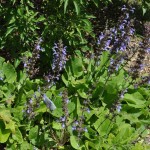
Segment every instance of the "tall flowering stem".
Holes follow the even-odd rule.
[[[69,101],[68,96],[68,92],[65,88],[65,90],[59,94],[62,98],[62,108],[63,114],[58,120],[59,124],[60,122],[62,127],[61,134],[60,138],[61,137],[59,140],[59,144],[62,145],[63,145],[68,141],[69,137],[68,135],[70,134],[68,133],[67,129],[69,125],[69,114],[68,105]]]
[[[24,68],[26,68],[26,71],[30,78],[33,78],[39,71],[39,67],[36,67],[37,60],[40,58],[40,51],[42,51],[42,50],[41,46],[40,46],[43,40],[40,38],[36,43],[34,48],[32,52],[32,56],[28,59],[26,59],[26,61],[24,63]]]
[[[134,29],[132,26],[133,26],[129,16],[129,12],[134,12],[134,9],[132,8],[128,8],[124,5],[121,10],[122,11],[122,15],[119,19],[119,21],[118,26],[114,27],[109,30],[108,30],[104,33],[101,32],[100,36],[99,36],[97,44],[99,45],[100,49],[104,50],[108,50],[112,53],[110,54],[115,54],[119,52],[120,51],[125,51],[130,41],[130,36],[132,36],[133,35],[135,30]]]
[[[91,95],[90,92],[92,91],[90,90],[88,95],[89,95],[87,99],[83,100],[83,104],[81,108],[81,113],[78,117],[77,119],[76,117],[72,123],[72,132],[73,130],[76,134],[77,133],[79,139],[77,140],[81,141],[79,140],[84,136],[82,135],[86,132],[88,132],[87,126],[86,128],[84,124],[85,124],[86,116],[85,114],[88,113],[90,113],[90,109],[89,107]]]
[[[98,60],[99,59],[99,55],[101,55],[102,51],[109,51],[110,57],[109,55],[108,61],[110,58],[110,66],[108,70],[109,74],[111,74],[115,71],[118,71],[120,66],[123,64],[125,57],[127,47],[128,48],[130,41],[132,35],[133,37],[135,29],[134,31],[133,24],[130,18],[130,13],[132,13],[134,12],[134,8],[128,8],[124,5],[121,9],[122,13],[121,17],[119,18],[119,22],[117,26],[112,28],[111,29],[104,32],[105,33],[101,32],[100,37],[99,35],[97,43],[99,47],[99,52],[97,52],[98,56]]]
[[[68,125],[68,119],[69,115],[68,106],[69,101],[68,97],[68,93],[66,89],[61,93],[62,97],[62,109],[64,114],[63,115],[60,119],[61,125],[62,123],[62,128],[66,128]]]
[[[52,47],[53,52],[53,56],[52,67],[52,71],[46,76],[45,77],[47,81],[48,82],[52,84],[55,84],[55,80],[59,80],[59,79],[61,75],[61,73],[65,67],[67,59],[67,54],[66,49],[67,47],[63,45],[63,41],[61,39],[57,42],[59,43],[55,43],[53,49]]]
[[[64,69],[66,62],[66,45],[64,48],[62,40],[59,40],[59,42],[54,44],[55,46],[53,48],[53,58],[52,69],[54,73],[59,73],[63,70],[61,69]]]
[[[144,34],[143,41],[140,43],[139,48],[138,54],[136,62],[132,65],[131,64],[129,72],[131,76],[134,81],[138,78],[139,78],[141,74],[140,73],[143,69],[144,71],[145,66],[149,66],[149,64],[143,64],[145,57],[150,54],[150,24],[146,23],[144,29]],[[140,82],[136,83],[136,86],[141,85],[145,84],[143,83],[148,83],[149,85],[150,77],[150,72],[148,72],[148,75],[144,77],[142,77],[142,80]]]
[[[38,110],[36,109],[40,107],[40,98],[41,97],[37,96],[37,93],[33,93],[35,94],[31,97],[33,98],[31,98],[26,102],[25,106],[25,110],[23,110],[24,114],[24,116],[28,118],[30,121],[30,119],[34,119],[34,117],[38,114],[34,111]]]

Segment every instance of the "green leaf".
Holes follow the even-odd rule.
[[[100,71],[102,67],[108,63],[109,57],[109,52],[105,51],[104,51],[101,56],[100,59],[100,66],[98,68]]]
[[[75,104],[73,102],[69,102],[68,105],[68,109],[70,115],[75,109]]]
[[[98,6],[98,4],[99,0],[93,0],[93,1],[96,6],[97,8]]]
[[[59,130],[63,128],[62,127],[61,123],[60,123],[53,121],[52,125],[53,129]]]
[[[78,93],[82,98],[87,99],[88,97],[88,95],[81,89],[77,90]]]
[[[90,32],[92,31],[92,27],[91,23],[88,19],[84,19],[82,20],[85,24],[85,26],[87,30],[85,31]]]
[[[2,66],[5,60],[3,57],[0,57],[0,68],[2,68]]]
[[[16,20],[14,16],[13,15],[8,24],[10,25],[14,23],[15,23]]]
[[[31,147],[29,143],[27,141],[23,141],[23,143],[21,143],[21,150],[30,150],[31,148],[29,147]],[[32,147],[32,149],[33,149],[33,148]]]
[[[17,68],[19,65],[21,61],[18,59],[16,59],[14,63],[14,67]]]
[[[45,104],[43,103],[41,105],[40,103],[40,107],[34,112],[40,113],[43,113],[47,111],[47,108]]]
[[[21,7],[19,8],[18,8],[17,12],[22,18],[24,15],[24,9],[25,8]]]
[[[107,93],[110,94],[116,94],[117,93],[116,84],[112,82],[109,82],[106,87]],[[117,81],[118,81],[118,80],[117,79]]]
[[[18,106],[14,108],[12,108],[12,112],[14,117],[17,121],[23,120],[23,111],[22,111],[24,108],[24,106]]]
[[[9,110],[5,109],[1,109],[0,112],[0,119],[1,119],[5,122],[10,122],[11,120],[11,115]]]
[[[79,77],[83,75],[83,67],[82,69],[83,65],[83,62],[81,57],[76,57],[72,58],[72,64],[71,62],[72,69],[74,76],[75,77]]]
[[[8,83],[12,83],[16,81],[16,79],[17,75],[15,70],[13,66],[9,63],[4,63],[3,66],[3,71],[6,77],[6,80]]]
[[[144,145],[142,141],[140,144],[140,141],[139,143],[135,143],[134,147],[131,148],[131,150],[146,150],[150,149],[150,145],[149,148],[147,148],[145,147],[144,149]]]
[[[76,137],[74,136],[70,136],[70,142],[72,147],[78,150],[79,148],[79,144],[77,143],[79,143]]]
[[[5,37],[6,37],[13,32],[14,29],[15,31],[16,27],[12,26],[10,27],[8,27],[6,32]]]
[[[136,108],[143,108],[147,105],[145,105],[146,102],[142,95],[138,92],[136,92],[132,94],[125,94],[124,99],[126,101],[129,106]]]
[[[15,123],[12,119],[12,117],[9,109],[8,111],[5,107],[5,109],[1,109],[0,112],[0,119],[2,119],[5,125],[5,128],[8,129],[9,129],[13,132],[15,132]]]
[[[106,90],[104,89],[105,79],[102,77],[101,76],[98,82],[99,83],[95,83],[96,88],[93,90],[92,96],[93,98],[97,98],[98,96],[102,94],[103,90]]]
[[[78,97],[77,96],[76,103],[76,107],[78,116],[81,116],[82,114],[80,101]]]
[[[68,86],[68,82],[65,77],[66,76],[62,75],[62,81],[66,84],[64,85]]]
[[[62,108],[59,108],[55,109],[52,113],[53,116],[58,117],[58,118],[62,116],[63,112],[62,113]]]
[[[73,1],[75,8],[77,16],[78,15],[79,15],[80,12],[80,8],[76,0]]]
[[[119,126],[118,133],[115,139],[117,139],[114,141],[118,142],[119,141],[123,144],[127,143],[131,140],[131,136],[134,130],[135,129],[131,128],[131,125],[127,124],[121,124],[123,125]]]
[[[67,5],[68,7],[69,0],[63,0],[65,1],[64,4],[64,13],[66,13]]]
[[[18,81],[19,79],[17,87],[18,91],[21,87],[22,89],[22,84],[24,84],[26,79],[27,79],[27,76],[24,72],[20,71],[18,77],[19,75],[19,77]]]
[[[102,136],[107,135],[111,129],[112,128],[112,124],[110,120],[105,118],[106,117],[102,117],[98,119],[94,124],[94,126],[98,133]]]
[[[2,120],[0,120],[0,143],[5,143],[8,139],[10,135],[11,131],[9,129],[5,129],[5,126]]]
[[[23,142],[23,138],[21,133],[18,127],[17,129],[16,127],[15,131],[16,132],[12,134],[12,138],[20,144]]]
[[[4,92],[0,90],[0,97],[2,100]]]
[[[31,142],[31,143],[35,145],[38,139],[38,134],[39,136],[38,130],[38,126],[36,125],[35,127],[31,128],[31,130],[29,132],[29,138]]]
[[[78,33],[79,34],[75,34],[79,37],[80,37],[82,45],[84,42],[84,40],[82,35],[81,30],[80,28],[76,27],[76,29]]]
[[[14,4],[15,4],[17,0],[12,0],[14,6]]]
[[[5,123],[5,125],[6,129],[10,129],[12,132],[12,133],[16,132],[15,127],[15,122],[11,120],[9,123]]]
[[[143,17],[144,16],[147,10],[148,9],[143,6],[142,9],[143,13]]]
[[[73,80],[72,84],[76,86],[84,85],[86,82],[87,81],[83,78],[84,79],[77,80]]]
[[[90,19],[93,18],[97,18],[95,16],[90,14],[91,15],[87,15],[86,13],[86,18]]]

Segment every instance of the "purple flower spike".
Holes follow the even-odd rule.
[[[84,132],[88,132],[87,128],[84,128]]]
[[[102,39],[104,38],[104,35],[101,31],[101,35],[99,36],[98,43],[96,44],[100,44]]]
[[[150,48],[147,48],[146,51],[148,53],[150,53]]]
[[[133,14],[135,10],[135,8],[132,8],[130,10]]]
[[[117,112],[119,113],[120,112],[122,108],[121,104],[118,104],[116,108]]]
[[[27,66],[27,63],[24,63],[24,68],[28,67]]]
[[[80,123],[77,121],[74,122],[76,126],[77,125]]]
[[[119,30],[124,30],[124,24],[122,24],[119,26]]]
[[[54,47],[52,48],[53,52],[53,59],[52,68],[53,72],[58,72],[58,73],[64,69],[66,64],[66,59],[67,61],[66,54],[67,56],[66,49],[68,47],[64,46],[66,47],[63,47],[62,40],[60,40],[59,43],[54,43]],[[58,79],[59,81],[59,78]]]
[[[72,126],[72,131],[75,131],[76,130],[76,126]]]
[[[63,122],[62,124],[62,128],[65,128],[65,124]]]
[[[59,119],[63,122],[65,122],[66,118],[65,116],[63,117],[62,117]]]
[[[33,102],[32,98],[31,100],[30,98],[29,103],[32,104]]]
[[[88,107],[86,111],[89,113],[90,113],[90,109]]]
[[[126,6],[124,4],[121,10],[122,11],[127,10]]]

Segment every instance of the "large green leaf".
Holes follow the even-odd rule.
[[[8,27],[5,35],[6,37],[13,32],[16,28],[13,24],[12,26]]]
[[[64,0],[64,13],[66,13],[67,8],[69,1],[70,0]]]
[[[63,128],[62,127],[61,123],[53,121],[52,124],[53,129],[59,130]]]
[[[74,76],[75,77],[79,77],[83,75],[83,62],[81,57],[74,57],[73,59],[72,57],[72,62],[71,63],[72,69]]]
[[[0,119],[1,119],[5,122],[10,122],[11,120],[11,115],[9,110],[5,109],[1,109],[0,112]]]
[[[3,66],[3,70],[4,74],[6,77],[6,81],[9,83],[14,83],[16,80],[17,75],[15,70],[13,66],[9,63],[4,63]]]
[[[77,137],[73,136],[70,136],[70,142],[72,147],[78,150],[80,146],[79,145],[79,141],[78,143]]]
[[[94,124],[94,126],[98,133],[102,136],[107,135],[111,129],[112,128],[112,124],[110,120],[103,117],[101,117],[101,118],[97,120]]]
[[[72,113],[75,109],[75,104],[73,102],[69,102],[67,107],[68,107],[69,114]]]
[[[136,108],[143,108],[147,105],[145,105],[146,102],[142,95],[138,92],[134,92],[136,93],[129,94],[125,94],[124,99],[127,103],[129,106]]]
[[[23,141],[23,143],[21,145],[21,149],[19,150],[28,150],[33,149],[33,145],[31,148],[31,143],[30,145],[27,141]]]
[[[119,126],[118,133],[115,139],[115,141],[116,143],[120,141],[122,144],[129,143],[127,142],[131,141],[131,138],[133,137],[131,137],[134,130],[131,126],[130,124],[124,124],[126,123],[122,124],[123,125]]]
[[[77,90],[77,91],[80,96],[81,97],[85,99],[89,98],[88,97],[88,96],[84,91],[83,89],[81,89]]]
[[[62,116],[63,112],[62,113],[62,108],[56,108],[52,113],[53,116],[58,117],[58,118]]]
[[[5,60],[3,57],[0,57],[0,69],[2,69],[2,66]]]
[[[78,16],[80,12],[80,8],[76,0],[73,0],[74,5],[75,7],[76,13]]]
[[[29,138],[32,144],[36,144],[37,142],[39,133],[38,132],[38,127],[37,124],[34,128],[33,126],[29,132]]]
[[[23,142],[23,138],[20,130],[18,129],[20,128],[16,128],[15,131],[16,132],[12,134],[12,138],[20,144]]]
[[[2,120],[0,120],[0,143],[5,143],[8,139],[10,135],[11,131],[12,130],[6,129],[5,130],[5,126]]]
[[[15,132],[15,123],[12,119],[12,117],[10,111],[6,109],[1,109],[0,112],[0,119],[3,120],[3,121],[5,125],[5,129],[9,129],[13,132]]]
[[[66,75],[62,75],[62,81],[66,84],[64,85],[68,86],[68,80],[66,79]]]
[[[99,64],[98,70],[100,71],[102,68],[103,67],[106,65],[107,65],[109,58],[109,53],[110,52],[104,51],[101,56],[100,58],[101,59],[97,61],[100,61],[100,66]]]
[[[24,110],[24,106],[18,106],[14,108],[10,111],[13,113],[14,118],[18,121],[23,120],[23,111],[21,110]]]

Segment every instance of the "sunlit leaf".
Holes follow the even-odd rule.
[[[70,136],[70,140],[71,144],[72,147],[78,150],[80,146],[79,147],[79,143],[76,137],[74,136]]]
[[[77,15],[79,15],[80,12],[80,8],[76,0],[73,0],[73,1]]]
[[[64,0],[64,13],[66,13],[67,8],[69,1],[70,0]]]
[[[3,66],[3,71],[6,77],[6,80],[8,83],[12,83],[16,81],[16,79],[17,75],[15,70],[13,66],[9,63],[4,63]]]

